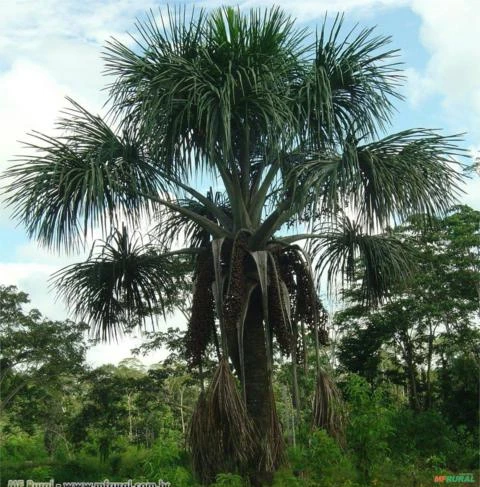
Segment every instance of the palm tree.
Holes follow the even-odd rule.
[[[8,172],[8,191],[15,218],[24,223],[30,236],[50,248],[76,250],[98,226],[105,232],[105,242],[97,243],[86,262],[65,268],[56,275],[59,290],[78,315],[90,322],[96,334],[105,338],[166,309],[175,297],[178,266],[193,262],[193,297],[185,350],[192,366],[201,366],[208,345],[215,342],[220,366],[200,399],[191,424],[190,439],[195,466],[203,480],[226,468],[249,472],[259,484],[283,462],[283,444],[271,385],[274,344],[298,361],[304,329],[315,335],[317,345],[326,337],[324,313],[316,292],[314,275],[324,271],[332,284],[338,274],[347,280],[361,280],[365,303],[377,303],[387,295],[392,282],[405,276],[410,264],[409,251],[387,231],[387,227],[413,213],[433,214],[444,211],[454,202],[460,178],[454,166],[457,139],[422,128],[385,136],[402,78],[395,50],[388,49],[389,38],[375,35],[372,29],[354,30],[342,36],[342,18],[338,16],[328,30],[324,24],[316,35],[294,27],[294,21],[278,8],[245,12],[225,7],[211,12],[174,10],[158,22],[152,13],[139,23],[133,49],[114,39],[106,44],[105,57],[110,109],[105,120],[92,114],[73,101],[59,122],[57,137],[34,133],[26,152]],[[155,227],[152,238],[131,237],[121,222],[132,228],[147,220]],[[229,367],[233,368],[242,387],[239,392]],[[307,239],[310,252],[298,244]],[[326,416],[318,407],[316,417]]]

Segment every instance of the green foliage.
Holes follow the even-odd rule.
[[[189,469],[188,458],[185,451],[181,445],[181,437],[179,433],[173,430],[164,429],[161,436],[148,452],[143,463],[144,473],[146,479],[150,478],[160,478],[180,487],[186,487],[193,484],[193,476]]]
[[[243,478],[239,475],[230,473],[221,473],[216,475],[216,479],[214,483],[210,484],[210,487],[246,487],[246,483]]]
[[[303,487],[307,485],[307,482],[294,475],[290,469],[286,468],[280,468],[275,474],[273,482],[272,487]]]
[[[342,451],[334,439],[328,436],[326,432],[322,430],[318,430],[311,434],[306,452],[306,457],[311,473],[313,479],[319,481],[320,485],[327,487],[342,486],[346,485],[355,479],[355,472],[350,460]]]
[[[80,264],[73,264],[55,273],[53,277],[61,297],[69,304],[76,303],[72,308],[78,318],[88,320],[92,323],[91,334],[96,338],[105,340],[116,339],[135,324],[143,324],[146,318],[171,311],[184,275],[191,270],[189,265],[179,259],[166,258],[158,253],[158,249],[150,244],[144,245],[140,236],[130,236],[124,226],[121,231],[116,231],[104,242],[95,244],[87,261]],[[99,250],[97,255],[92,251]]]
[[[362,482],[370,482],[374,466],[384,461],[389,454],[388,437],[392,433],[391,410],[387,407],[388,401],[383,390],[372,390],[366,380],[356,375],[350,375],[345,387],[349,409],[349,418],[347,430],[347,446],[353,452],[354,460]]]
[[[53,472],[53,479],[60,481],[70,481],[79,479],[87,481],[97,481],[109,475],[113,479],[114,477],[106,470],[105,465],[97,456],[88,455],[83,452],[79,452],[72,458],[66,461],[63,461],[56,465]]]
[[[184,406],[192,408],[199,388],[189,375],[178,351],[181,335],[172,332],[172,356],[148,371],[138,359],[126,359],[117,366],[104,366],[84,371],[79,376],[74,368],[70,376],[66,370],[53,384],[40,384],[37,376],[31,375],[25,393],[19,393],[4,414],[0,424],[2,431],[0,446],[3,479],[29,477],[39,481],[54,478],[59,482],[72,480],[97,481],[104,478],[121,481],[132,478],[140,482],[160,478],[180,487],[198,486],[191,470],[191,460],[184,448],[179,390],[183,391]],[[303,407],[296,415],[289,393],[292,389],[291,364],[284,364],[275,372],[280,412],[287,422],[295,413],[296,447],[292,445],[292,429],[288,428],[288,466],[282,467],[274,476],[273,487],[329,487],[386,486],[401,480],[405,485],[426,484],[440,471],[456,472],[473,470],[478,463],[477,437],[472,425],[477,411],[473,401],[478,386],[473,375],[477,361],[471,348],[477,337],[476,330],[467,329],[439,343],[439,349],[452,360],[443,365],[435,380],[451,389],[434,389],[446,400],[425,411],[412,411],[403,400],[397,385],[385,379],[378,386],[354,374],[343,375],[341,384],[348,412],[346,449],[342,449],[324,430],[312,430],[308,400],[314,394],[314,383],[308,369],[298,366]],[[248,481],[233,473],[224,472],[216,477],[214,485],[247,486]],[[26,299],[21,293],[7,292],[11,304]],[[52,430],[56,434],[52,449],[46,439]],[[20,308],[4,306],[12,311],[22,314]],[[56,426],[49,423],[53,419],[60,422]],[[64,408],[54,409],[58,401]],[[17,370],[19,377],[28,372]],[[40,405],[49,396],[48,404]]]
[[[469,434],[465,428],[456,429],[438,412],[432,410],[416,413],[405,407],[401,407],[396,410],[392,417],[392,430],[389,442],[391,454],[398,461],[404,463],[406,459],[416,459],[416,462],[422,464],[426,467],[447,468],[458,471],[465,469],[475,468],[478,455],[472,434]]]
[[[296,486],[307,485],[320,485],[326,487],[342,486],[352,485],[356,477],[355,470],[350,458],[339,446],[333,438],[328,435],[325,431],[320,429],[310,433],[305,440],[296,446],[289,449],[289,459],[291,470],[285,469],[278,473],[275,479],[275,485],[283,485],[282,482],[286,485]]]
[[[49,320],[43,317],[39,311],[34,309],[27,312],[23,309],[29,302],[28,296],[13,286],[0,285],[0,336],[2,345],[0,353],[0,370],[1,394],[0,411],[11,407],[14,401],[24,389],[36,384],[51,385],[50,392],[60,384],[58,379],[62,374],[79,372],[83,364],[86,351],[83,335],[86,329],[86,324],[78,324],[68,320],[62,322]]]
[[[448,337],[440,346],[444,352],[442,367],[438,374],[439,389],[438,393],[441,399],[440,408],[442,412],[451,424],[461,427],[462,425],[471,431],[476,431],[479,419],[478,408],[478,398],[480,394],[480,384],[478,379],[480,364],[476,350],[480,350],[480,330],[462,330],[461,335]]]
[[[44,447],[43,442],[42,434],[29,435],[15,428],[15,429],[3,437],[0,443],[0,451],[2,480],[4,479],[37,478],[35,477],[26,477],[26,474],[33,475],[34,470],[38,469],[40,464],[48,459],[48,455]],[[40,470],[39,475],[43,474]],[[50,480],[45,478],[43,480]]]

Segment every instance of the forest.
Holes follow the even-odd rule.
[[[108,39],[102,53],[107,99],[101,116],[70,98],[51,132],[32,131],[9,169],[1,175],[2,197],[12,216],[33,242],[58,255],[82,254],[86,260],[61,268],[50,277],[53,290],[70,312],[69,320],[53,321],[28,306],[28,295],[13,286],[0,286],[1,366],[1,485],[13,480],[169,482],[172,486],[287,486],[362,487],[396,485],[422,487],[445,481],[469,484],[478,480],[478,444],[480,256],[479,211],[461,203],[466,180],[473,174],[463,136],[422,127],[391,132],[405,74],[390,38],[369,27],[346,28],[343,15],[326,17],[320,26],[302,25],[278,7],[248,10],[231,7],[198,10],[176,6],[140,17],[130,38]],[[91,343],[121,340],[126,334],[142,332],[145,342],[121,363],[94,368],[84,360]],[[142,355],[164,349],[166,358],[152,367],[143,366]],[[174,311],[184,316],[184,327],[171,326]]]
[[[478,419],[480,330],[478,326],[480,263],[479,211],[459,206],[426,230],[420,218],[413,219],[397,230],[402,238],[411,242],[417,250],[418,267],[406,286],[397,289],[388,304],[372,311],[360,305],[358,290],[350,290],[342,301],[346,304],[329,319],[329,343],[321,349],[321,367],[326,375],[325,394],[336,396],[335,413],[341,420],[326,420],[323,429],[312,425],[312,401],[315,390],[315,348],[309,336],[304,337],[306,352],[296,369],[297,384],[293,384],[292,361],[275,350],[274,383],[276,403],[287,446],[287,462],[276,472],[272,485],[285,486],[424,486],[433,485],[434,476],[478,471]],[[36,310],[24,311],[29,297],[14,287],[0,287],[1,372],[2,486],[10,479],[104,481],[102,480],[166,481],[181,487],[200,485],[192,470],[191,453],[185,444],[195,403],[205,385],[199,371],[190,367],[185,357],[185,330],[170,328],[149,332],[147,342],[121,363],[93,368],[86,364],[85,323],[51,321]],[[247,486],[238,471],[217,473],[213,486]],[[162,344],[168,351],[167,359],[148,368],[141,363],[142,355]],[[205,369],[215,368],[213,346]],[[204,369],[205,378],[212,375]]]

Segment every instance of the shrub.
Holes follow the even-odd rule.
[[[236,474],[228,473],[221,473],[216,476],[216,481],[209,487],[245,487],[245,482],[241,476]]]
[[[291,476],[286,470],[276,476],[276,485],[295,486],[305,486],[312,485],[326,487],[340,487],[346,485],[352,485],[356,476],[354,468],[348,455],[344,453],[334,439],[329,436],[323,429],[312,432],[306,444],[293,448],[289,449],[289,457],[293,473]]]
[[[383,389],[372,390],[367,381],[359,376],[352,374],[348,379],[346,390],[348,398],[349,416],[347,430],[347,444],[354,457],[357,470],[362,483],[370,484],[373,471],[376,465],[385,462],[390,452],[388,440],[393,430],[392,421],[392,415],[394,411],[391,407],[387,407],[388,399]]]

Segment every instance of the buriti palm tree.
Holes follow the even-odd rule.
[[[190,440],[196,469],[205,480],[225,468],[247,472],[259,483],[283,461],[283,442],[275,408],[271,379],[274,344],[298,360],[302,329],[311,330],[320,342],[324,333],[321,303],[316,296],[311,264],[334,280],[337,274],[362,281],[366,303],[384,298],[393,280],[403,277],[409,266],[409,253],[385,229],[396,221],[417,212],[434,214],[446,210],[454,200],[459,177],[452,163],[457,152],[456,139],[427,130],[409,130],[385,137],[401,77],[395,51],[388,48],[389,38],[374,36],[372,29],[355,30],[342,38],[340,17],[328,31],[323,26],[316,35],[294,27],[294,22],[278,8],[243,13],[230,7],[209,12],[172,11],[160,23],[151,15],[137,25],[136,44],[131,48],[113,39],[105,48],[106,73],[110,76],[108,123],[73,102],[60,121],[58,137],[33,133],[28,152],[9,171],[9,200],[16,218],[26,225],[29,235],[48,247],[74,249],[98,226],[106,233],[104,247],[97,245],[87,262],[66,268],[56,276],[60,292],[79,316],[89,321],[97,334],[106,338],[131,322],[162,311],[174,292],[175,258],[187,255],[194,263],[194,289],[185,349],[192,366],[200,366],[208,343],[217,342],[220,365],[205,394],[201,396],[192,421]],[[133,227],[142,219],[156,225],[156,239],[130,241],[127,232],[116,227],[123,220]],[[310,255],[297,244],[307,238],[314,255]],[[329,413],[316,406],[316,416],[320,424]],[[184,249],[174,247],[176,237],[184,238]],[[220,193],[204,190],[212,184]],[[239,391],[230,366],[240,381]]]

